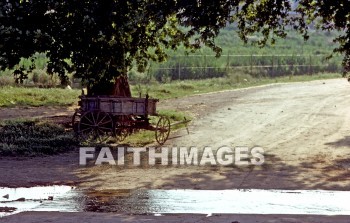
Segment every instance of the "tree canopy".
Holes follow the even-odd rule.
[[[192,51],[208,45],[219,57],[221,50],[215,43],[215,38],[223,27],[230,23],[235,23],[239,29],[238,33],[243,41],[248,41],[248,36],[255,33],[261,33],[262,37],[259,43],[263,46],[269,39],[273,42],[278,37],[286,37],[286,31],[290,28],[297,29],[307,40],[310,24],[325,30],[339,30],[341,34],[334,41],[340,44],[334,51],[344,53],[344,67],[346,71],[350,69],[350,33],[349,29],[350,3],[346,0],[333,1],[303,0],[298,1],[282,0],[278,1],[274,0],[245,1],[235,0],[107,0],[100,1],[94,0],[78,0],[74,1],[58,0],[5,0],[0,2],[0,69],[16,69],[17,74],[23,74],[17,66],[22,58],[32,58],[36,52],[46,53],[49,60],[47,69],[49,73],[58,73],[63,83],[67,81],[66,72],[74,72],[76,77],[80,77],[88,86],[103,85],[114,82],[117,77],[124,75],[135,63],[140,71],[145,69],[149,60],[161,62],[167,58],[166,49],[176,50],[181,45]]]

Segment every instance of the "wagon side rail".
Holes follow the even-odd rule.
[[[85,111],[100,111],[115,115],[140,115],[144,116],[153,115],[157,115],[156,106],[158,99],[151,99],[147,97],[145,98],[127,98],[123,97],[101,96],[91,97],[81,96],[79,101],[80,111],[84,112]]]

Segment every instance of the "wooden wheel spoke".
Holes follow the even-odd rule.
[[[94,125],[87,124],[85,123],[81,123],[81,125],[92,127],[94,127]]]
[[[93,119],[93,124],[96,125],[96,121],[94,115],[94,113],[91,113],[92,121]]]
[[[109,120],[106,121],[106,122],[99,124],[99,126],[103,126],[107,124],[111,124],[113,123]]]
[[[100,116],[100,112],[97,112],[96,119],[96,124],[98,124],[99,116]]]
[[[100,130],[104,129],[103,130],[111,131],[112,129],[113,128],[103,127],[101,127],[103,126],[99,127],[99,131]]]
[[[103,116],[103,117],[98,123],[98,125],[100,125],[102,121],[103,122],[107,116]]]
[[[81,132],[79,133],[85,132],[90,130],[90,132],[93,132],[93,129],[91,128],[87,128],[85,129],[84,129],[78,132]]]
[[[85,138],[88,142],[97,141],[101,143],[107,140],[109,137],[113,132],[113,121],[110,115],[106,113],[102,112],[88,112],[82,116],[79,125],[79,133],[83,136],[81,137]]]
[[[85,121],[86,118],[90,123],[94,124],[94,123],[91,119],[90,120],[87,116],[88,115],[83,116],[82,120]]]
[[[163,119],[162,125],[160,126],[164,126],[162,127],[166,126],[166,119]]]
[[[107,132],[103,131],[100,129],[98,129],[98,133],[101,135],[107,135]]]
[[[156,139],[159,144],[162,144],[168,139],[170,131],[170,122],[168,118],[164,117],[160,117],[160,118],[157,124],[155,131]]]

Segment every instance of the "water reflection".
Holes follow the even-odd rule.
[[[50,211],[73,212],[87,211],[90,212],[113,212],[131,214],[157,214],[182,213],[205,214],[215,213],[242,214],[295,214],[318,215],[350,215],[350,207],[346,201],[350,200],[350,191],[326,191],[316,190],[312,191],[272,190],[94,190],[84,191],[68,186],[53,186],[51,187],[17,188],[16,189],[6,188],[0,188],[0,217],[25,211]]]
[[[82,205],[84,205],[83,196],[76,188],[69,186],[50,186],[46,187],[17,188],[0,188],[0,217],[25,211],[61,211],[68,212],[81,211],[83,210]]]
[[[350,200],[350,192],[346,191],[325,191],[317,190],[313,191],[263,190],[139,190],[130,192],[129,196],[109,196],[103,199],[96,197],[91,197],[93,202],[90,200],[85,208],[87,211],[118,212],[133,214],[162,213],[194,213],[198,214],[221,213],[225,213],[232,214],[236,213],[247,214],[295,214],[318,215],[350,215],[350,206],[345,201]]]

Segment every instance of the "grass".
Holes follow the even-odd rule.
[[[80,93],[80,90],[70,90],[54,88],[49,89],[39,88],[31,88],[19,87],[5,86],[0,88],[0,107],[30,106],[68,106],[73,104],[77,102],[77,99]]]
[[[142,97],[147,93],[153,98],[164,99],[177,98],[192,95],[217,91],[235,89],[247,87],[256,86],[274,83],[295,82],[316,80],[323,79],[340,78],[342,75],[333,73],[329,74],[308,75],[298,76],[288,76],[273,78],[253,78],[246,74],[237,73],[239,74],[230,74],[226,77],[201,80],[197,80],[175,81],[168,83],[161,84],[157,82],[153,82],[149,84],[135,85],[131,85],[132,93],[136,98],[141,93]],[[5,86],[0,88],[0,107],[33,106],[69,106],[77,103],[81,91],[76,89],[72,90],[53,88],[49,89],[39,88],[31,88],[19,87]]]
[[[215,39],[215,43],[222,48],[222,56],[215,59],[213,51],[206,47],[203,47],[189,56],[186,56],[184,47],[180,47],[177,51],[168,51],[169,56],[166,62],[160,63],[152,63],[149,73],[149,75],[155,77],[159,80],[169,78],[173,80],[180,78],[183,79],[200,79],[208,77],[219,77],[227,66],[263,66],[270,65],[274,66],[273,70],[260,67],[255,67],[256,71],[252,72],[258,74],[266,72],[269,76],[289,74],[296,74],[326,72],[342,72],[341,62],[343,57],[341,54],[334,54],[333,59],[325,60],[338,45],[332,41],[337,36],[342,32],[333,32],[310,30],[310,37],[308,41],[304,41],[301,35],[297,32],[292,30],[287,31],[288,35],[285,39],[277,38],[275,44],[268,43],[265,47],[259,47],[255,45],[249,44],[255,40],[259,39],[259,36],[247,36],[249,40],[248,45],[241,41],[237,33],[237,27],[233,24],[221,30],[217,38]],[[205,67],[215,67],[210,72],[206,72]],[[247,55],[245,56],[228,56],[226,55]],[[305,67],[296,67],[293,65],[302,65]],[[181,72],[177,69],[181,66]],[[260,56],[252,56],[254,55],[262,55]],[[158,68],[166,68],[160,70]]]
[[[194,80],[178,81],[174,81],[170,83],[160,84],[156,83],[145,85],[131,86],[133,95],[139,95],[140,91],[143,96],[147,93],[153,98],[163,99],[176,98],[198,94],[228,90],[270,84],[275,83],[298,82],[327,79],[340,78],[342,75],[334,73],[329,74],[328,73],[324,74],[311,75],[295,76],[288,76],[273,78],[253,78],[248,75],[236,74],[229,75],[228,77],[222,78],[217,78],[202,80]]]

